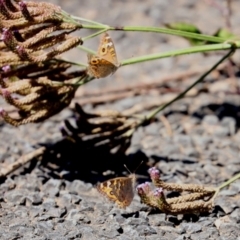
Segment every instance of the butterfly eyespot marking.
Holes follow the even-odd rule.
[[[111,38],[108,34],[109,33],[104,33],[102,36],[96,55],[90,54],[88,54],[88,69],[87,67],[88,74],[96,78],[103,78],[108,76],[111,74],[115,73],[118,68],[120,65],[117,59],[117,55],[115,49],[114,44]]]
[[[101,50],[103,54],[104,53],[106,52],[106,48],[103,47]]]

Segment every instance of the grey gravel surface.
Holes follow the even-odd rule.
[[[82,239],[91,240],[98,239],[139,240],[143,239],[180,240],[214,239],[229,240],[240,240],[240,179],[223,190],[216,199],[213,211],[207,214],[169,216],[141,204],[137,195],[126,210],[119,209],[99,195],[94,186],[97,182],[113,177],[128,174],[122,165],[125,164],[133,171],[140,162],[144,161],[137,171],[137,183],[149,181],[148,166],[155,165],[161,172],[162,179],[169,182],[202,184],[208,186],[218,186],[231,177],[240,172],[240,120],[240,99],[238,94],[230,94],[223,90],[230,89],[232,82],[220,75],[217,84],[212,75],[207,80],[209,88],[196,96],[183,99],[165,110],[164,114],[171,128],[171,134],[159,117],[152,123],[137,130],[126,153],[121,155],[115,155],[110,152],[97,149],[85,149],[65,143],[59,130],[64,120],[73,116],[72,110],[67,109],[41,124],[32,124],[15,128],[8,125],[0,120],[0,163],[2,168],[15,161],[21,156],[43,144],[48,147],[48,151],[40,161],[36,159],[1,181],[0,190],[0,239],[64,239]],[[144,25],[161,26],[167,22],[186,21],[197,24],[205,33],[212,34],[225,23],[218,10],[201,1],[184,0],[180,1],[139,1],[113,1],[109,0],[99,1],[76,0],[70,1],[52,1],[70,13],[112,25]],[[208,56],[192,55],[166,59],[123,67],[110,77],[91,82],[80,89],[74,102],[78,102],[82,94],[111,87],[132,86],[138,83],[146,83],[176,73],[180,73],[189,69],[210,67],[221,56],[212,54]],[[114,32],[111,34],[115,42],[119,58],[124,59],[136,56],[187,47],[188,43],[183,39],[170,36],[146,33]],[[154,101],[158,102],[163,96],[153,91],[96,106],[88,104],[83,107],[88,110],[101,109],[127,110],[138,104]],[[240,1],[233,1],[233,12],[232,23],[235,34],[240,34],[239,25],[240,17],[236,10],[240,8]],[[167,83],[169,87],[182,90],[198,77],[194,76],[181,82],[174,81]],[[66,56],[73,61],[80,60],[86,62],[86,55],[78,52]],[[93,40],[86,43],[94,49],[98,41]],[[3,107],[7,105],[0,100]]]

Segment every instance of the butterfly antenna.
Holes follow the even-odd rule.
[[[134,171],[134,174],[138,169],[141,165],[142,165],[143,161],[141,161],[141,162],[138,166]],[[132,173],[124,163],[124,166],[131,175]]]
[[[124,163],[124,166],[131,175],[132,173]]]
[[[143,159],[141,162],[137,167],[134,172],[136,172],[143,163]]]

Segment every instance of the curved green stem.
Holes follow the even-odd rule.
[[[96,36],[100,35],[100,34],[105,32],[109,29],[107,28],[105,28],[97,32],[86,37],[82,38],[83,42]]]
[[[203,81],[207,75],[211,73],[214,69],[226,59],[230,56],[232,55],[232,54],[235,50],[235,48],[233,48],[222,58],[213,66],[205,73],[196,81],[192,84],[184,91],[181,93],[176,97],[167,103],[161,106],[156,109],[145,118],[145,121],[148,121],[154,117],[161,111],[165,109],[165,108],[169,106],[176,101],[184,97],[186,93],[199,83]]]
[[[91,29],[101,29],[108,28],[108,30],[121,31],[128,31],[147,32],[162,33],[172,35],[179,36],[187,38],[195,39],[212,42],[221,43],[225,42],[227,39],[225,38],[217,37],[209,35],[193,33],[191,32],[176,30],[165,28],[153,27],[133,26],[128,26],[118,27],[103,25],[100,24],[96,25],[92,25],[82,24],[82,28]]]
[[[240,179],[240,173],[236,175],[224,183],[220,185],[220,186],[216,188],[216,191],[213,197],[214,200],[215,198],[221,190],[223,188],[229,185],[238,179]]]
[[[227,41],[225,40],[227,39],[218,37],[202,34],[193,33],[179,30],[175,30],[166,28],[150,27],[134,26],[126,26],[122,28],[125,31],[131,31],[146,32],[150,32],[161,33],[178,36],[195,39],[206,41],[217,42],[222,42]]]
[[[83,18],[71,15],[71,18],[75,20],[77,20],[81,22],[84,22],[96,25],[97,26],[103,27],[104,28],[108,27],[108,25],[102,24],[98,22],[93,21],[88,19]]]
[[[240,178],[240,173],[236,175],[224,183],[219,186],[218,189],[220,190],[225,187],[229,185],[235,181]]]
[[[139,57],[136,57],[124,60],[121,62],[121,66],[133,64],[137,63],[142,62],[153,60],[170,57],[182,55],[195,53],[212,51],[221,50],[226,50],[232,48],[232,44],[228,43],[224,43],[220,44],[215,44],[199,46],[191,47],[183,49],[177,50],[169,51],[165,53],[159,53],[147,55]],[[240,48],[240,42],[236,42],[235,45],[236,48]]]

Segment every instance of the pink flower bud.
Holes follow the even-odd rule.
[[[4,109],[0,108],[0,116],[3,117],[6,115],[6,111]]]
[[[28,55],[23,46],[17,46],[16,49],[19,56],[22,60],[28,60],[28,58],[29,60]]]
[[[10,96],[11,94],[7,89],[1,88],[3,89],[0,89],[1,92],[3,97],[6,98]]]
[[[153,196],[157,197],[161,197],[159,198],[163,197],[164,193],[163,195],[163,189],[162,188],[158,188],[154,190]]]
[[[160,174],[159,170],[154,167],[153,167],[148,170],[148,171],[150,175],[151,179],[156,180],[158,180],[160,178]]]
[[[14,51],[14,49],[16,45],[16,41],[13,34],[11,30],[7,28],[4,28],[2,32],[2,36],[1,39],[10,50]]]
[[[5,43],[5,41],[10,41],[13,36],[11,31],[7,28],[3,28],[2,30],[2,34],[1,41],[2,39]]]
[[[10,65],[5,65],[7,66],[3,66],[2,69],[4,72],[10,72],[11,70],[11,69]]]
[[[149,193],[151,189],[150,188],[150,183],[146,182],[137,186],[137,191],[140,195],[143,194],[148,194]]]
[[[20,3],[19,1],[20,11],[21,11],[24,18],[29,21],[33,20],[27,8],[27,5],[25,1],[21,1]]]

